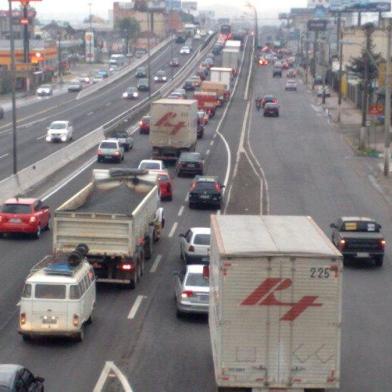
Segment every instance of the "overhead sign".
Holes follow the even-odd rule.
[[[327,20],[319,19],[312,19],[314,20],[309,20],[307,23],[307,27],[309,31],[325,31],[327,26]]]
[[[391,0],[330,0],[330,10],[337,12],[389,12],[391,9]]]

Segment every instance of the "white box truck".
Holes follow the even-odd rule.
[[[151,258],[154,243],[159,240],[164,223],[163,210],[159,205],[157,182],[157,174],[151,173],[145,170],[133,169],[114,169],[106,170],[94,169],[93,178],[86,186],[56,209],[54,216],[53,254],[62,254],[70,252],[79,244],[86,244],[89,249],[87,256],[88,261],[92,264],[98,281],[117,284],[126,284],[133,289],[143,274],[145,259]]]
[[[241,50],[241,41],[237,40],[227,40],[225,43],[225,48],[229,48]]]
[[[197,101],[188,99],[159,99],[151,104],[151,114],[149,141],[152,146],[152,153],[153,159],[172,160],[177,160],[181,152],[186,151],[194,151],[196,146],[197,138]]]
[[[240,60],[240,53],[239,49],[235,48],[226,48],[222,50],[222,67],[227,68],[232,68],[235,75],[236,73],[237,75],[239,66]]]
[[[340,377],[341,303],[342,281],[342,256],[312,219],[304,216],[275,216],[211,215],[211,223],[209,324],[216,383],[219,391],[236,390],[231,388],[241,388],[254,391],[302,391],[310,389],[333,389],[339,387]]]
[[[217,67],[214,67],[210,68],[210,80],[213,82],[221,82],[225,83],[226,87],[226,90],[230,91],[231,87],[232,75],[233,70],[230,68]]]

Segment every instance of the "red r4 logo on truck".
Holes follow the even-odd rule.
[[[174,135],[178,133],[186,124],[182,121],[180,121],[174,124],[170,120],[175,118],[177,116],[176,113],[172,112],[168,112],[160,119],[156,122],[155,126],[160,126],[172,128],[170,134]]]
[[[320,303],[316,303],[318,296],[304,296],[299,301],[294,303],[286,302],[282,302],[275,298],[275,293],[289,288],[292,284],[292,280],[287,278],[267,278],[240,304],[243,305],[278,306],[287,306],[291,308],[281,317],[280,321],[293,321],[305,311],[308,307],[319,307],[323,305]]]

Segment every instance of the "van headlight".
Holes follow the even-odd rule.
[[[127,98],[128,96],[128,95],[125,91],[122,95],[123,98]]]
[[[51,142],[52,139],[50,134],[49,133],[46,137],[46,141],[49,142]]]
[[[164,80],[162,81],[166,81],[167,79],[167,77],[165,75],[162,79]]]
[[[75,314],[73,316],[73,325],[74,327],[78,327],[80,322],[79,315]]]
[[[67,139],[67,135],[62,135],[61,137],[61,141],[65,142]]]
[[[155,75],[154,80],[157,81],[158,79],[157,75],[156,77]]]

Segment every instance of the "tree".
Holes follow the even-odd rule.
[[[138,21],[134,18],[132,17],[128,17],[126,18],[120,19],[116,24],[116,29],[120,32],[121,36],[125,39],[126,46],[125,44],[126,51],[128,54],[129,48],[129,41],[137,36],[140,31],[140,25]]]

